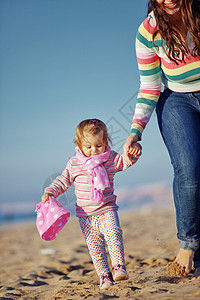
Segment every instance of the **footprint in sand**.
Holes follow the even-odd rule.
[[[44,281],[35,280],[31,280],[27,279],[28,281],[29,282],[23,281],[22,282],[21,280],[20,285],[27,286],[38,286],[47,285],[49,284]]]

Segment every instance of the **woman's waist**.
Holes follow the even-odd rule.
[[[166,81],[168,80],[163,81],[164,90],[168,89],[172,91],[172,92],[187,93],[199,93],[200,91],[200,77],[199,80],[194,82],[181,83]]]
[[[163,72],[162,73],[162,82],[164,86],[165,87],[170,89],[171,91],[184,93],[199,92],[200,90],[200,71],[196,72],[197,73],[191,74],[189,71],[190,76],[182,74],[178,74],[175,76],[170,76],[170,75]]]
[[[183,93],[187,94],[190,93],[194,94],[192,93],[196,94],[194,93],[200,93],[200,90],[186,91],[179,91],[173,90],[167,87],[166,88],[165,86],[164,91],[166,90],[170,90],[172,92]]]

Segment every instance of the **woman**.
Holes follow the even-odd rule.
[[[169,153],[174,170],[174,181],[173,188],[176,211],[176,219],[180,249],[174,262],[168,267],[168,271],[175,270],[176,274],[186,276],[191,272],[193,260],[195,269],[194,278],[200,278],[200,0],[151,0],[149,3],[149,14],[139,28],[136,39],[136,50],[139,68],[141,84],[133,119],[131,132],[124,146],[126,150],[132,145],[140,139],[143,131],[150,118],[155,106],[157,115],[159,127],[165,144]],[[165,90],[161,93],[161,81]]]

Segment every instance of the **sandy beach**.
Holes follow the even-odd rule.
[[[120,220],[124,235],[125,253],[126,263],[130,278],[126,281],[116,282],[114,286],[100,291],[98,284],[98,278],[93,266],[83,237],[76,218],[71,218],[67,224],[62,230],[54,241],[48,242],[42,241],[34,224],[5,226],[0,228],[1,243],[0,258],[0,299],[36,299],[40,300],[65,299],[156,299],[200,299],[200,280],[191,280],[191,276],[187,277],[169,277],[166,271],[166,267],[167,263],[172,261],[177,252],[178,246],[176,236],[175,217],[173,208],[165,209],[146,209],[136,212],[120,213]]]

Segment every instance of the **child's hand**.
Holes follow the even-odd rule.
[[[124,151],[123,155],[126,161],[130,163],[132,163],[132,160],[131,160],[129,152],[128,153],[129,148],[131,148],[133,143],[133,145],[138,142],[139,138],[137,134],[135,133],[130,133],[130,134],[127,139],[123,147]]]
[[[52,195],[48,193],[44,193],[41,199],[42,202],[45,202],[49,200],[49,196],[50,196]]]
[[[142,152],[142,148],[140,144],[139,143],[135,143],[131,146],[129,146],[128,153],[130,156],[140,156]]]

